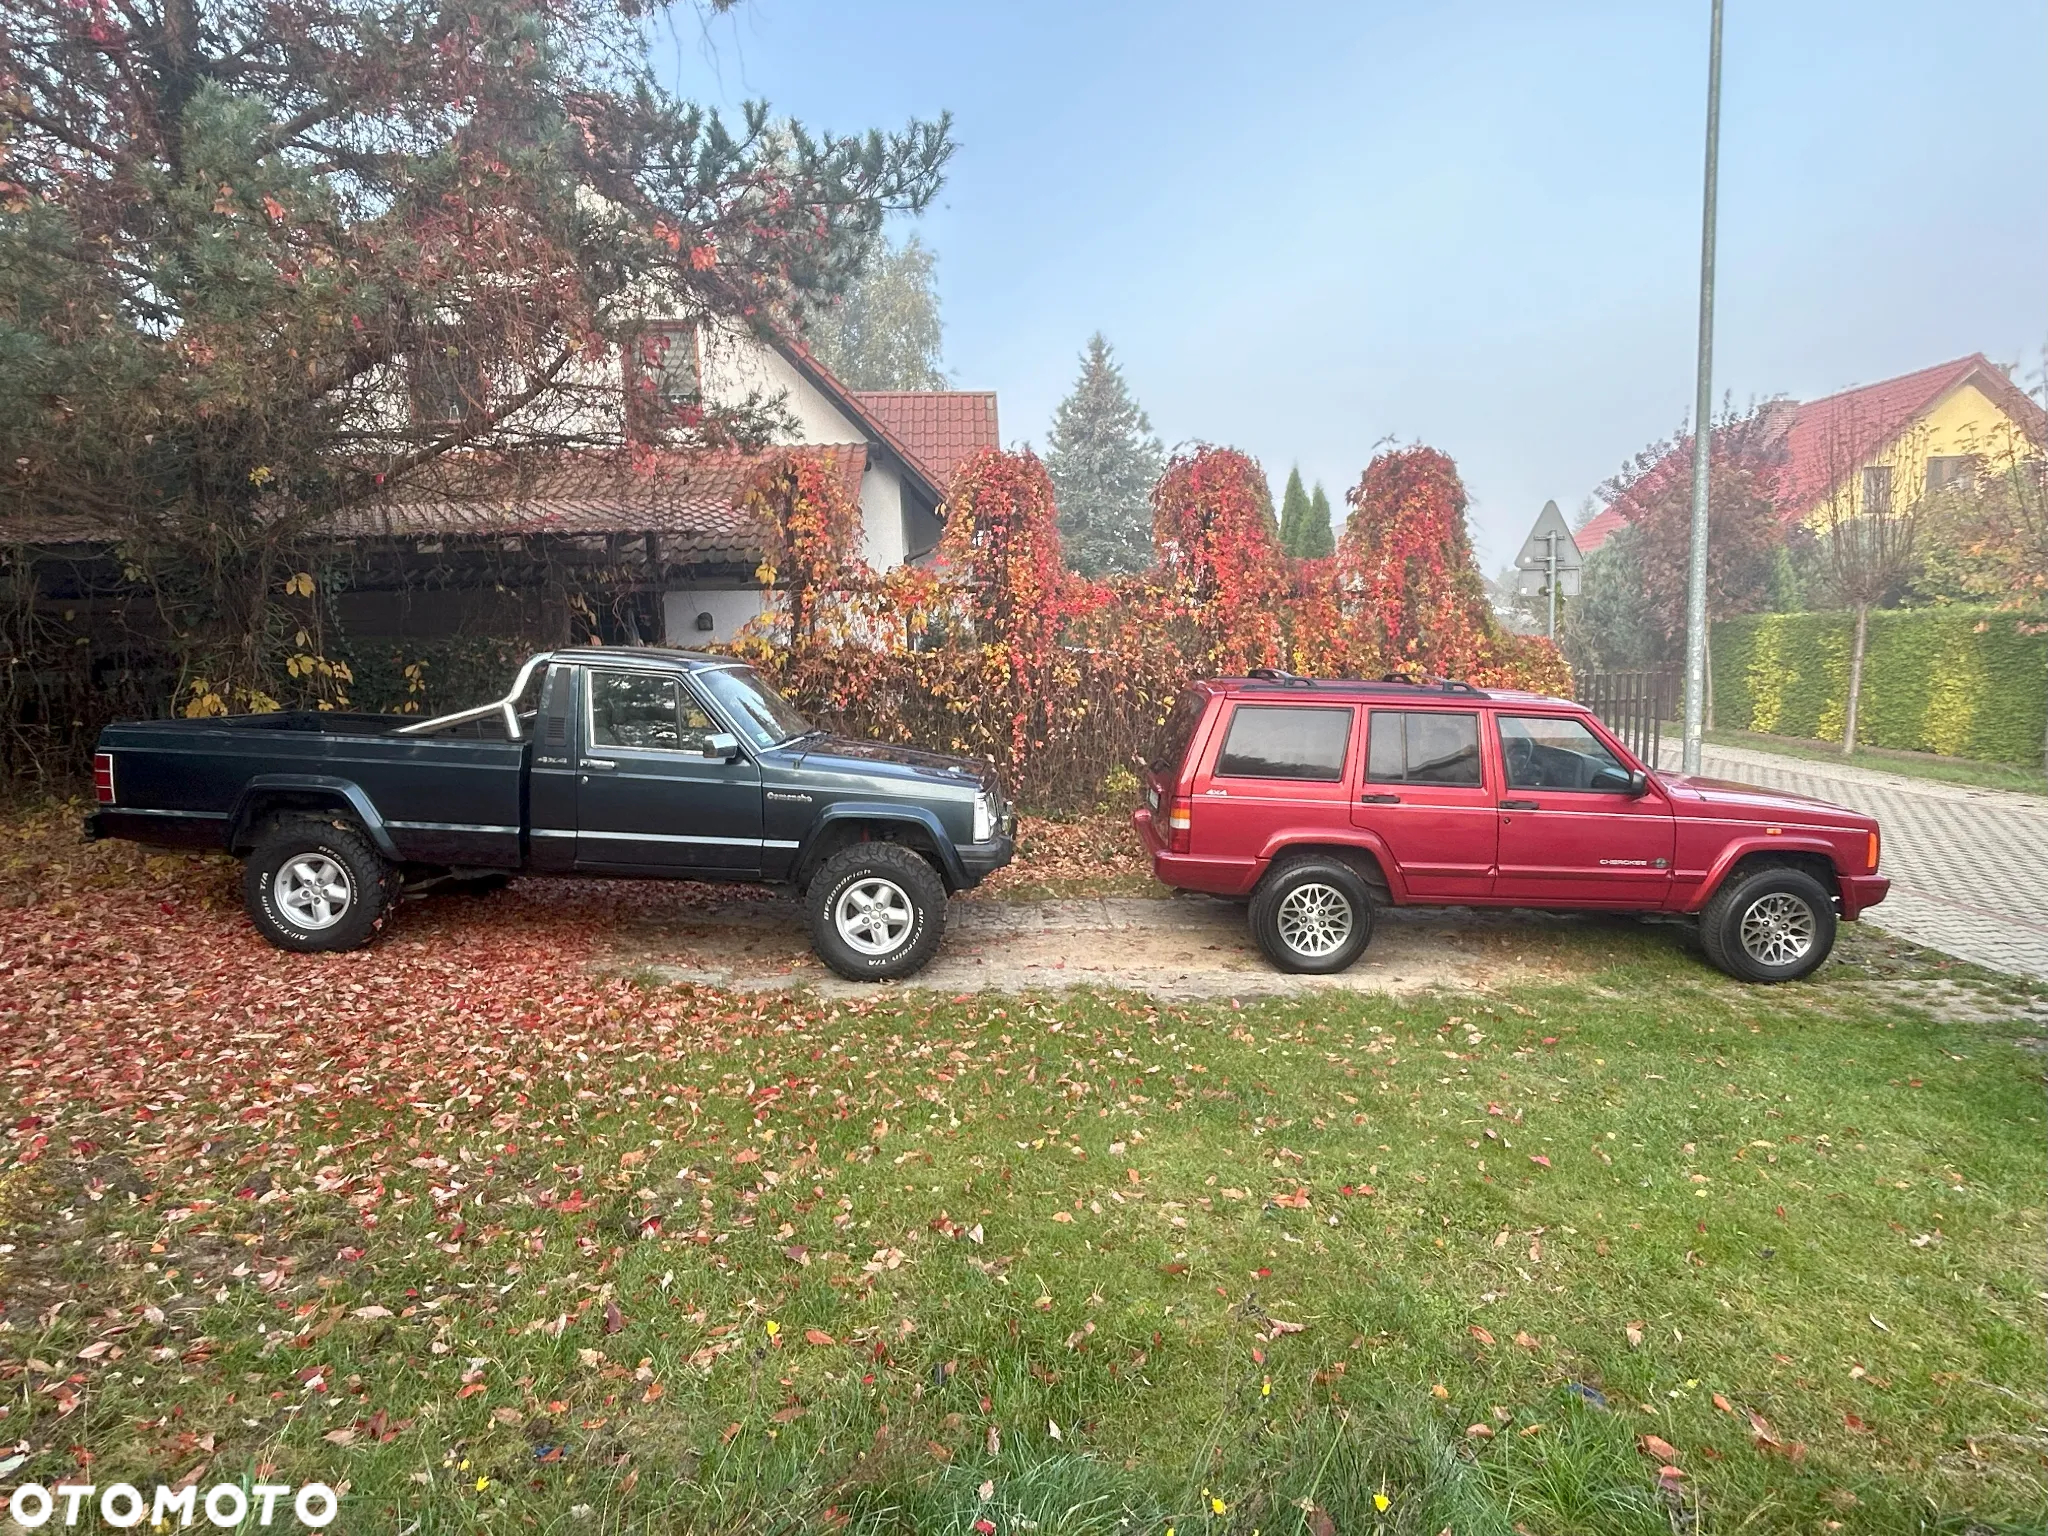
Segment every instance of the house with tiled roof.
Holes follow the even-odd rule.
[[[555,566],[595,574],[605,599],[590,624],[603,639],[629,643],[706,644],[729,640],[769,605],[757,574],[764,555],[763,534],[744,506],[745,493],[768,454],[642,450],[537,456],[477,480],[462,463],[451,464],[442,484],[409,487],[403,497],[354,509],[335,528],[366,553],[365,575],[337,602],[350,632],[424,638],[489,622],[472,609],[533,604],[529,592],[506,593],[502,581],[423,588],[415,578],[422,557],[484,551],[495,567],[508,543],[545,541]],[[876,571],[931,559],[940,540],[945,495],[955,469],[972,451],[999,444],[996,398],[992,392],[865,392],[850,390],[800,342],[783,334],[689,320],[660,320],[644,326],[637,351],[614,364],[619,409],[631,438],[636,401],[698,400],[713,407],[753,402],[778,410],[785,424],[768,453],[795,453],[818,458],[861,510],[863,558]]]
[[[1860,386],[1809,402],[1771,401],[1761,408],[1757,425],[1777,461],[1775,501],[1787,526],[1827,516],[1854,516],[1875,503],[1902,504],[2014,454],[2037,456],[2048,443],[2048,414],[1998,366],[1979,353],[1870,385]],[[1597,549],[1629,522],[1630,499],[1625,495],[1593,517],[1574,537],[1583,554]],[[1640,485],[1657,485],[1661,472],[1690,458],[1682,449],[1649,471]]]

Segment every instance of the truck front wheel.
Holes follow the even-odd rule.
[[[259,932],[276,947],[299,952],[333,952],[354,949],[368,942],[382,927],[395,894],[396,880],[388,865],[358,829],[330,819],[303,816],[282,820],[265,833],[245,864],[244,907]]]
[[[891,980],[909,976],[924,968],[936,951],[943,934],[946,891],[936,871],[916,852],[891,842],[855,842],[828,859],[809,882],[807,902],[814,949],[829,968],[851,980]]]
[[[1802,979],[1823,964],[1835,941],[1837,922],[1830,893],[1808,873],[1790,867],[1766,867],[1731,877],[1707,903],[1699,918],[1701,943],[1711,963],[1731,976],[1749,983],[1774,983]]]

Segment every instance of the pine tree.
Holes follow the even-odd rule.
[[[1323,486],[1319,481],[1315,486],[1310,502],[1310,507],[1298,555],[1302,558],[1324,558],[1335,552],[1335,537],[1330,503]]]
[[[1308,497],[1297,466],[1291,470],[1284,489],[1279,520],[1279,540],[1283,551],[1290,557],[1299,558],[1304,555],[1303,541],[1308,532],[1308,520],[1312,514]]]
[[[1150,494],[1164,467],[1163,449],[1146,415],[1131,396],[1105,338],[1098,332],[1089,339],[1077,385],[1057,409],[1047,441],[1046,467],[1055,488],[1063,547],[1073,568],[1089,576],[1144,569],[1152,563]]]

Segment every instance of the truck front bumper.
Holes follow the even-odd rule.
[[[997,836],[987,842],[957,845],[961,871],[960,889],[971,889],[979,885],[988,875],[1012,862],[1015,846],[1015,813],[1007,814]]]

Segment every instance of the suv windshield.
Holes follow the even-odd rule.
[[[756,749],[771,747],[812,732],[813,727],[750,667],[741,666],[704,671],[695,677]]]

